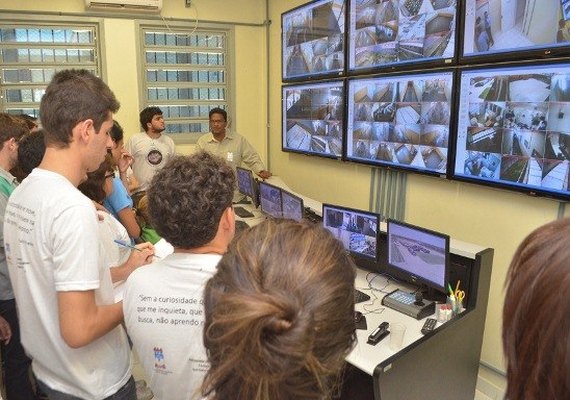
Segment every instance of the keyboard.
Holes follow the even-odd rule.
[[[354,291],[354,304],[367,301],[371,299],[372,298],[368,295],[356,289]]]
[[[250,218],[254,217],[254,214],[245,209],[245,208],[237,206],[238,207],[234,207],[234,211],[236,215],[242,218]]]

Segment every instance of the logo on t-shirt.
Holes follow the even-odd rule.
[[[156,149],[152,149],[147,155],[147,161],[152,165],[158,165],[162,162],[163,158],[163,157],[162,153],[158,150]]]
[[[166,369],[166,365],[165,363],[164,356],[162,348],[154,347],[154,355],[155,363],[154,365],[155,369],[164,370]]]

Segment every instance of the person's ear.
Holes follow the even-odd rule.
[[[231,231],[231,232],[235,231],[235,214],[234,210],[232,206],[230,206],[225,209],[223,214],[222,217],[222,221],[224,230]]]
[[[73,130],[73,134],[78,136],[81,141],[88,143],[91,137],[91,136],[97,133],[94,127],[93,119],[87,119],[77,123]]]

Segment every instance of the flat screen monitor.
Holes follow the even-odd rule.
[[[284,86],[282,90],[282,147],[283,151],[288,151],[333,158],[340,158],[342,154],[342,140],[344,121],[344,80],[333,80],[335,81]]]
[[[452,178],[520,191],[532,195],[543,195],[569,201],[570,195],[570,63],[559,63],[522,64],[497,67],[464,69],[460,74],[459,101],[457,136]]]
[[[257,208],[258,205],[257,184],[254,178],[251,170],[240,167],[236,167],[237,183],[238,187],[238,191],[245,196],[249,197]]]
[[[378,262],[378,240],[380,216],[376,213],[339,206],[327,204],[322,205],[323,226],[330,231],[342,242],[345,248],[353,257],[357,265],[369,269],[375,269]]]
[[[276,218],[280,218],[283,216],[282,201],[281,189],[280,188],[262,181],[261,180],[258,184],[260,200],[260,208],[262,212],[272,217]]]
[[[452,117],[454,84],[454,73],[448,70],[438,72],[385,75],[369,78],[352,78],[348,80],[346,160],[436,175],[445,175],[448,161],[448,149]]]
[[[457,0],[350,0],[348,38],[348,72],[361,72],[374,69],[388,69],[415,68],[419,65],[449,65],[456,60]]]
[[[302,198],[287,191],[282,189],[281,191],[282,199],[282,210],[283,218],[296,220],[297,221],[302,221],[304,214],[304,203]]]
[[[448,281],[449,249],[449,236],[420,227],[389,219],[387,223],[387,236],[388,258],[386,273],[404,281],[416,284],[423,284],[440,292],[445,292]]]
[[[541,57],[556,57],[570,54],[570,0],[465,0],[463,12],[463,39],[460,60],[467,63],[494,60],[501,61],[516,60]]]
[[[345,29],[346,9],[345,0],[320,0],[305,4],[282,14],[282,81],[300,79],[304,80],[320,76],[333,75],[341,75],[344,71],[345,47]]]

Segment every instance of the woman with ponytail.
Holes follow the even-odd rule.
[[[355,336],[353,293],[356,268],[340,242],[320,226],[288,220],[269,220],[240,234],[234,241],[218,265],[217,273],[207,283],[204,297],[206,320],[204,331],[204,342],[211,365],[202,388],[203,396],[213,400],[248,400],[329,399],[338,385],[338,378],[346,356],[354,344]]]

